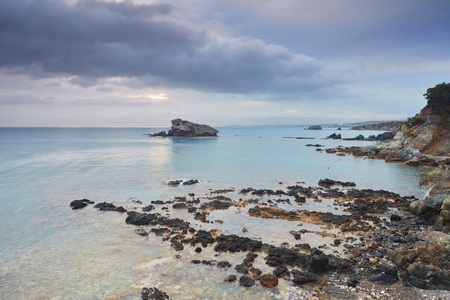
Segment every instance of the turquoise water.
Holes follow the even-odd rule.
[[[416,168],[399,164],[388,164],[383,161],[321,153],[305,144],[320,144],[329,147],[373,144],[368,142],[320,140],[334,132],[341,133],[345,137],[375,134],[380,132],[336,130],[307,131],[300,127],[236,128],[221,128],[217,138],[149,138],[143,133],[158,132],[159,128],[0,128],[0,298],[31,299],[108,299],[135,298],[144,284],[155,284],[161,280],[173,294],[185,299],[212,298],[213,292],[190,283],[190,289],[178,286],[180,273],[189,276],[192,271],[180,262],[171,260],[174,252],[157,238],[151,237],[145,239],[133,234],[133,227],[125,225],[123,215],[116,213],[102,213],[92,210],[71,211],[69,204],[73,199],[88,198],[96,202],[114,202],[131,208],[134,204],[130,198],[135,197],[149,205],[151,200],[165,199],[193,192],[197,194],[212,189],[234,187],[238,189],[249,187],[278,189],[280,182],[290,184],[299,181],[315,186],[318,180],[326,177],[343,181],[354,181],[358,188],[386,189],[405,195],[423,196]],[[201,184],[185,187],[170,187],[163,183],[170,179],[199,179]],[[237,224],[229,224],[229,230],[241,228],[240,222],[254,222],[248,226],[255,229],[258,221],[235,217]],[[214,278],[208,271],[196,270],[194,274]],[[162,279],[158,278],[168,266],[173,269]],[[285,138],[299,136],[317,138],[313,140]],[[183,255],[188,260],[193,253],[186,249]],[[220,286],[225,292],[232,288],[228,285]],[[233,216],[221,215],[232,223]],[[158,258],[164,262],[159,270]],[[151,277],[147,268],[150,263],[152,270]],[[261,291],[260,298],[268,295]]]

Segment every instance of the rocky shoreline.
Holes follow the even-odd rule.
[[[354,183],[323,178],[315,187],[294,184],[278,190],[245,188],[239,190],[234,188],[211,191],[202,195],[186,194],[167,201],[157,200],[145,204],[135,200],[126,207],[117,207],[111,203],[100,203],[91,207],[92,201],[87,199],[75,200],[70,203],[72,209],[96,209],[100,211],[112,211],[124,214],[124,223],[135,227],[135,233],[144,237],[154,235],[172,247],[177,258],[187,255],[188,248],[195,249],[195,254],[211,248],[216,254],[209,259],[198,260],[192,255],[191,264],[217,268],[218,273],[221,269],[234,270],[234,274],[224,277],[224,281],[250,289],[255,285],[274,289],[282,279],[292,295],[307,292],[303,299],[341,299],[345,298],[388,299],[421,299],[427,289],[437,289],[442,297],[449,297],[450,279],[450,238],[441,231],[436,231],[436,219],[440,215],[434,210],[428,210],[417,216],[410,211],[411,204],[420,200],[383,190],[356,189]],[[227,233],[223,229],[227,221],[210,218],[214,211],[230,211],[251,218],[258,218],[270,221],[284,220],[293,225],[286,228],[292,237],[279,244],[270,243],[255,237]],[[142,288],[141,299],[170,299],[163,286]],[[234,265],[219,258],[224,252],[242,256],[242,262]],[[326,203],[334,212],[307,209],[308,203]],[[319,244],[313,245],[301,241],[308,235],[317,235]],[[273,271],[263,273],[258,256]],[[186,211],[183,218],[170,217],[179,210]],[[413,298],[403,298],[401,293],[414,294]],[[315,229],[311,229],[307,224],[313,224]],[[210,226],[202,229],[202,223]],[[249,231],[244,227],[242,233]]]

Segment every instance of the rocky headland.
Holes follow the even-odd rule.
[[[397,132],[400,128],[404,121],[390,121],[386,122],[381,122],[354,126],[349,129],[351,130],[377,130],[384,131]]]
[[[175,119],[171,121],[172,125],[170,130],[167,133],[164,131],[152,134],[147,134],[151,137],[215,137],[219,131],[210,126],[207,125],[194,123],[187,120]]]

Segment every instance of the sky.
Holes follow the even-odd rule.
[[[413,116],[427,103],[423,97],[427,88],[450,80],[450,0],[276,0],[164,0],[160,1],[50,0],[0,0],[0,126],[170,126],[170,120],[177,118],[218,126],[241,125],[288,125],[356,122],[370,120],[398,120]]]

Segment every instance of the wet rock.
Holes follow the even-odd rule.
[[[342,139],[342,138],[341,134],[338,134],[335,133],[331,134],[331,135],[326,138],[328,139]]]
[[[249,274],[249,270],[248,266],[244,263],[240,264],[235,266],[235,270],[239,273],[245,274]]]
[[[183,185],[191,185],[199,183],[199,180],[195,179],[191,179],[189,180],[185,181],[184,180]]]
[[[203,209],[228,209],[232,204],[232,203],[224,201],[217,200],[213,200],[213,201],[205,203],[200,207]]]
[[[153,137],[166,137],[167,135],[166,131],[162,131],[160,132],[151,134],[147,134],[148,136]]]
[[[135,228],[134,233],[142,236],[146,236],[148,235],[148,231],[147,233],[143,228],[138,228],[140,229],[136,229]]]
[[[277,276],[270,274],[265,274],[261,276],[260,279],[259,279],[262,286],[271,288],[272,287],[276,287],[278,284],[278,280]]]
[[[248,262],[252,262],[256,259],[255,258],[259,257],[257,256],[259,255],[253,252],[250,252],[246,254],[246,259]]]
[[[182,243],[177,241],[173,241],[171,244],[172,248],[177,251],[181,251],[184,250],[184,247]]]
[[[70,206],[73,210],[80,209],[88,205],[89,204],[94,204],[94,202],[88,199],[80,199],[78,200],[73,200],[70,204]]]
[[[268,252],[268,254],[265,259],[267,265],[277,267],[275,266],[294,265],[299,265],[303,267],[307,266],[309,262],[309,255],[300,252],[296,250],[278,247],[271,247]]]
[[[233,282],[237,280],[236,276],[234,275],[229,275],[226,279],[226,281],[231,282]]]
[[[293,283],[299,285],[305,284],[309,282],[313,282],[318,281],[318,277],[317,276],[313,274],[308,272],[302,271],[296,269],[292,269],[291,271],[291,275],[293,275]]]
[[[371,269],[367,272],[368,277],[367,278],[368,281],[381,285],[391,285],[395,283],[399,280],[396,269],[383,264],[375,266],[375,268]]]
[[[217,267],[222,268],[230,268],[232,265],[227,261],[221,261],[217,263]]]
[[[189,206],[185,203],[176,203],[171,206],[175,209],[187,209],[188,207]]]
[[[156,236],[162,236],[166,234],[166,233],[170,233],[171,231],[170,229],[166,228],[153,228],[152,227],[151,232],[155,233]]]
[[[312,253],[309,262],[310,269],[314,272],[326,272],[328,269],[329,261],[329,257],[322,252],[321,250],[315,249]]]
[[[247,251],[255,251],[260,250],[263,245],[261,241],[257,241],[246,237],[241,237],[234,235],[221,235],[215,238],[217,243],[214,249],[217,252],[223,252],[228,251],[232,252]]]
[[[172,180],[174,181],[169,181],[168,180],[167,185],[172,186],[177,186],[179,185],[184,181],[180,180]]]
[[[99,203],[94,206],[94,208],[96,208],[101,211],[114,211],[123,213],[128,211],[121,206],[117,207],[113,204],[112,203],[102,202],[104,203]]]
[[[324,145],[316,144],[306,144],[306,146],[313,147],[324,147]]]
[[[213,244],[215,241],[214,237],[212,236],[211,232],[204,230],[199,230],[194,236],[190,242],[194,244],[201,243],[203,247],[207,247],[208,244]]]
[[[240,277],[239,281],[240,285],[244,286],[245,287],[250,287],[254,285],[255,285],[255,280],[250,277],[244,275]]]
[[[341,240],[339,239],[335,239],[333,243],[335,246],[339,246],[341,244]]]
[[[150,202],[153,204],[160,205],[163,204],[167,203],[161,200],[155,200]]]
[[[198,253],[202,252],[202,248],[200,247],[196,247],[195,250],[196,253]]]
[[[334,185],[340,185],[344,187],[356,186],[357,185],[353,182],[347,182],[337,181],[327,178],[323,179],[320,179],[318,183],[318,185],[328,187]]]
[[[142,208],[143,213],[144,212],[148,212],[155,209],[156,208],[152,205],[149,205]]]
[[[166,293],[154,287],[152,288],[148,288],[144,287],[141,291],[141,296],[142,300],[165,300],[170,298]]]
[[[199,260],[192,260],[191,263],[195,264],[199,264],[202,262]]]
[[[274,275],[278,277],[281,277],[290,276],[290,273],[287,267],[283,265],[281,265],[274,269],[273,274]]]
[[[127,211],[128,216],[126,219],[126,224],[139,225],[160,225],[178,229],[188,228],[188,223],[178,218],[174,219],[170,219],[166,217],[163,217],[158,214],[145,213],[141,213],[133,211]]]

